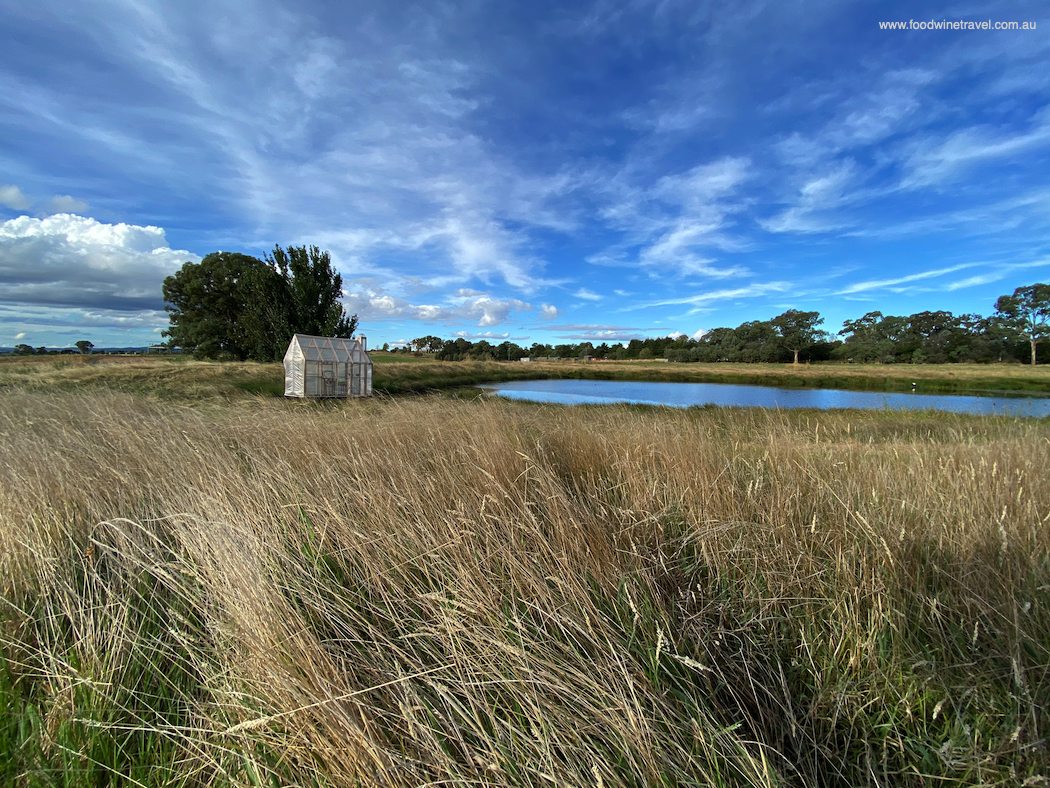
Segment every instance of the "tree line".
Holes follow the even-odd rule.
[[[329,253],[314,246],[291,246],[286,250],[278,245],[262,259],[238,253],[218,252],[207,255],[198,263],[187,262],[179,271],[163,280],[162,290],[170,325],[163,333],[170,345],[199,358],[241,360],[276,361],[282,358],[293,335],[297,333],[350,338],[357,329],[357,315],[347,315],[341,303],[342,279],[332,266]]]
[[[946,311],[926,311],[906,316],[885,315],[875,310],[856,320],[846,320],[837,337],[823,330],[820,313],[789,310],[767,321],[748,321],[735,328],[717,327],[696,340],[687,336],[633,339],[625,346],[621,343],[533,344],[527,347],[508,341],[495,345],[486,340],[472,342],[464,338],[444,340],[436,336],[419,337],[394,352],[427,353],[440,360],[484,360],[513,361],[523,358],[666,359],[673,362],[756,362],[781,363],[830,360],[861,363],[981,363],[1027,361],[1036,364],[1042,340],[1050,339],[1050,285],[1037,283],[997,298],[993,315],[985,317],[974,314],[955,315]]]
[[[57,355],[78,354],[85,355],[89,354],[94,347],[93,343],[87,340],[80,340],[75,343],[76,350],[71,348],[53,349],[42,346],[35,349],[30,345],[22,343],[15,345],[12,354],[18,356],[41,355]]]

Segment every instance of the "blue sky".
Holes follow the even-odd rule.
[[[897,315],[936,309],[990,314],[997,296],[1050,277],[1050,24],[1046,3],[581,2],[324,3],[235,0],[69,2],[0,0],[0,345],[147,344],[167,325],[159,283],[182,264],[219,249],[263,255],[276,244],[315,244],[330,251],[344,281],[346,307],[357,314],[372,346],[428,334],[533,342],[621,341],[771,318],[789,308],[820,311],[831,331],[871,310]],[[1036,23],[1036,30],[883,30],[880,21],[943,21]]]

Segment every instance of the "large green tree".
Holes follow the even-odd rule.
[[[169,317],[169,328],[162,334],[168,337],[171,344],[202,358],[228,357],[243,360],[251,356],[245,321],[251,283],[264,276],[265,263],[255,257],[231,252],[217,252],[208,255],[198,264],[188,262],[177,272],[163,280],[162,291]]]
[[[208,255],[199,264],[187,263],[175,274],[165,279],[162,289],[171,324],[165,333],[171,344],[205,359],[222,357],[273,361],[281,358],[293,334],[298,333],[326,336],[351,337],[357,326],[357,315],[347,315],[341,303],[342,279],[332,266],[329,254],[315,247],[290,247],[286,250],[278,246],[264,260],[236,253],[219,252]]]
[[[798,364],[800,352],[813,346],[818,341],[824,337],[818,326],[824,322],[817,311],[807,312],[790,309],[771,320],[771,324],[783,342],[784,346],[794,354],[793,364]]]
[[[1031,364],[1035,365],[1037,361],[1037,342],[1050,334],[1050,327],[1046,324],[1050,316],[1050,285],[1039,283],[1017,288],[1011,296],[1003,295],[997,299],[995,307],[1001,322],[1029,341],[1031,352]]]

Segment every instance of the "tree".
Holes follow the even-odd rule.
[[[80,340],[75,343],[75,345],[81,354],[88,354],[94,346],[92,342],[85,340]]]
[[[242,360],[252,354],[248,334],[254,326],[246,317],[249,294],[264,274],[265,264],[256,258],[238,253],[217,252],[208,255],[198,264],[188,262],[177,272],[163,280],[162,291],[169,317],[169,328],[161,334],[170,338],[169,343],[202,358],[232,357]]]
[[[15,346],[13,352],[14,355],[22,356],[33,355],[35,352],[31,346],[27,344],[22,343]]]
[[[1028,340],[1031,351],[1031,363],[1033,367],[1037,362],[1037,341],[1050,335],[1050,329],[1047,325],[1047,321],[1050,316],[1050,285],[1039,283],[1017,288],[1011,296],[1002,296],[997,299],[995,308],[1003,324]]]
[[[342,279],[332,266],[329,252],[319,250],[318,246],[291,246],[285,251],[278,244],[271,255],[267,255],[266,260],[283,281],[289,298],[290,318],[296,329],[295,333],[304,333],[320,336],[351,337],[357,325],[356,315],[347,316],[341,303],[342,293]]]
[[[262,269],[253,271],[247,281],[247,308],[245,328],[252,358],[268,361],[281,359],[294,333],[299,333],[319,336],[352,337],[358,326],[357,315],[347,315],[342,305],[342,279],[332,266],[329,253],[314,246],[289,247],[286,251],[277,244]]]
[[[224,357],[272,361],[281,359],[294,333],[351,338],[357,327],[357,316],[347,316],[341,303],[342,280],[332,267],[329,254],[315,247],[289,247],[287,251],[277,246],[265,262],[249,255],[225,252],[210,253],[199,264],[187,263],[175,274],[165,279],[162,288],[171,326],[162,334],[169,337],[169,343],[204,358]]]
[[[823,333],[816,327],[824,322],[817,312],[806,312],[790,309],[775,318],[770,322],[787,349],[793,352],[795,365],[799,364],[799,355],[801,351],[810,347],[822,338]]]

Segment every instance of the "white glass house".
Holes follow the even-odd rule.
[[[373,364],[366,351],[366,339],[362,334],[353,339],[311,336],[302,334],[294,334],[284,357],[285,381],[285,396],[303,398],[339,398],[372,396]]]

